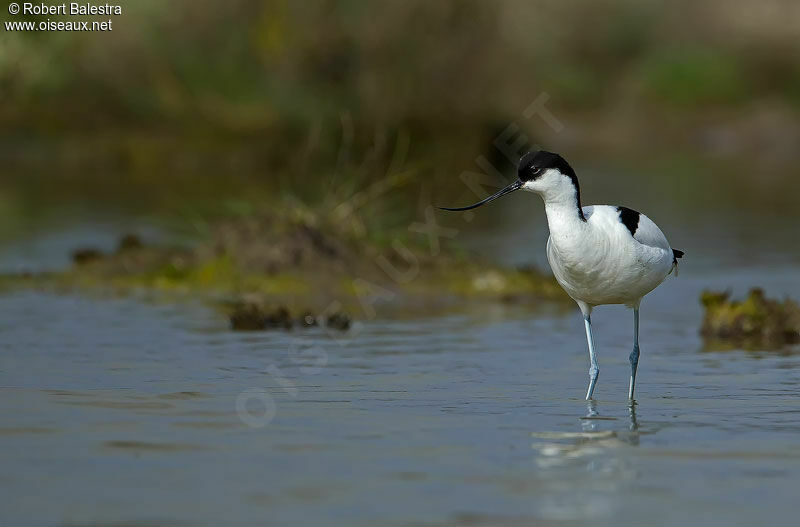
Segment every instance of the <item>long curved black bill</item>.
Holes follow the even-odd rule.
[[[522,187],[523,183],[519,179],[503,189],[492,195],[472,205],[463,207],[453,208],[437,207],[442,210],[453,211],[462,211],[476,208],[496,199],[517,190]]]

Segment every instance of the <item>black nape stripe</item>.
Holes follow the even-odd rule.
[[[576,192],[577,209],[579,218],[584,222],[587,221],[582,209],[579,183],[575,171],[561,155],[550,152],[544,151],[531,151],[522,156],[518,165],[518,178],[524,182],[536,180],[544,174],[545,170],[551,168],[556,169],[564,175],[570,178]]]
[[[638,229],[640,218],[640,213],[634,210],[630,209],[626,207],[619,206],[617,209],[619,216],[620,220],[626,227],[630,232],[633,237]]]

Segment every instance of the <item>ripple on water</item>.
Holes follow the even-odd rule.
[[[26,426],[22,427],[0,427],[0,436],[20,435],[31,434],[50,434],[57,433],[59,429],[46,427]]]
[[[213,430],[223,430],[241,428],[245,425],[240,421],[236,422],[212,421],[180,421],[172,423],[172,426],[186,428],[204,429]]]
[[[58,401],[57,404],[75,406],[92,407],[112,409],[135,410],[161,410],[175,408],[172,404],[160,402],[138,401],[140,402],[105,400],[86,400],[82,401]]]
[[[203,399],[210,398],[212,395],[201,392],[193,391],[183,391],[179,392],[175,392],[160,394],[157,397],[161,399],[175,399],[180,400]]]
[[[136,452],[163,452],[167,453],[174,452],[185,452],[203,450],[211,450],[211,447],[197,444],[169,442],[158,442],[134,440],[109,440],[102,443],[104,449],[118,450]]]

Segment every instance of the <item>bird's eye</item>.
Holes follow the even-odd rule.
[[[543,168],[534,165],[530,165],[525,168],[521,168],[519,171],[520,179],[527,181],[531,181],[536,179],[540,177],[543,172]]]

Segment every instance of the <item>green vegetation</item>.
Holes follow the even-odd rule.
[[[736,55],[713,50],[688,48],[668,51],[651,58],[645,66],[643,75],[648,90],[657,97],[671,104],[688,105],[714,104],[719,106],[742,103],[750,94],[750,85],[747,72],[742,68]]]
[[[245,329],[294,325],[295,315],[310,312],[317,316],[334,304],[341,306],[336,312],[324,314],[328,327],[349,326],[347,311],[357,317],[371,316],[374,301],[395,300],[397,304],[422,302],[429,305],[452,306],[467,301],[534,303],[543,301],[560,303],[568,299],[553,279],[532,269],[509,269],[470,258],[446,246],[434,257],[428,247],[385,231],[388,243],[377,242],[358,228],[358,222],[339,223],[304,208],[250,212],[244,216],[219,219],[209,226],[207,235],[194,249],[148,246],[131,233],[122,237],[115,252],[108,255],[88,246],[73,251],[73,265],[64,272],[0,276],[0,283],[6,286],[109,291],[122,294],[142,291],[159,293],[171,297],[197,297],[218,303],[231,318],[233,327]]]
[[[701,332],[711,348],[725,348],[742,347],[746,349],[777,349],[800,342],[800,306],[788,298],[782,302],[767,298],[762,290],[756,288],[751,290],[744,301],[731,301],[729,292],[704,292],[701,301],[705,309],[705,314]]]

